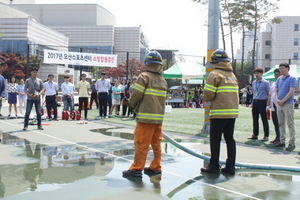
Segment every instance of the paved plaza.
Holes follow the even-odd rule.
[[[1,135],[0,168],[1,177],[0,188],[0,196],[6,199],[28,199],[32,200],[39,199],[70,199],[74,200],[97,199],[222,199],[295,199],[300,196],[300,177],[299,172],[270,170],[259,170],[242,168],[237,170],[235,176],[229,176],[225,174],[213,175],[200,173],[200,168],[207,164],[207,162],[186,153],[170,143],[163,141],[162,175],[150,177],[144,174],[142,179],[135,179],[129,180],[122,177],[122,171],[128,169],[133,159],[134,150],[133,139],[133,127],[120,124],[110,123],[104,120],[72,121],[42,121],[44,130],[38,130],[36,125],[30,125],[28,131],[23,131],[23,119],[1,119],[0,124]],[[295,152],[289,152],[281,150],[242,144],[237,144],[237,162],[253,164],[276,165],[298,168],[300,163],[300,156]],[[209,143],[207,138],[203,138],[175,133],[165,132],[172,138],[178,141],[184,146],[199,154],[209,155]],[[221,143],[221,160],[226,159],[226,144]],[[151,161],[152,153],[150,148],[147,164]],[[7,107],[3,107],[1,113],[6,114]]]

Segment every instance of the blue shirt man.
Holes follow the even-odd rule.
[[[277,84],[276,87],[278,90],[278,99],[282,101],[289,92],[291,87],[296,88],[297,84],[297,81],[295,77],[290,75],[288,75],[285,77],[283,76],[279,77],[276,83]],[[289,103],[293,104],[294,102],[294,92],[285,102],[285,103]],[[278,89],[279,88],[281,89]]]
[[[270,90],[270,86],[269,82],[263,79],[259,79],[261,80],[257,80],[252,83],[252,87],[253,93],[254,94],[253,99],[261,100],[265,100],[268,99],[268,94]]]
[[[262,79],[263,69],[259,67],[253,71],[255,78],[257,79],[252,83],[253,97],[252,108],[253,128],[253,135],[249,138],[247,139],[258,139],[259,131],[259,124],[258,120],[260,114],[263,125],[264,131],[264,136],[262,140],[263,141],[268,141],[269,133],[269,126],[266,114],[266,109],[268,101],[268,97],[270,89],[270,84],[266,80]]]
[[[288,63],[282,63],[279,65],[279,69],[282,76],[277,79],[276,84],[277,100],[278,108],[277,112],[279,124],[280,134],[280,142],[274,145],[274,146],[279,147],[285,147],[285,141],[286,137],[285,124],[287,124],[289,130],[290,136],[289,144],[286,150],[291,150],[295,149],[295,137],[294,114],[294,94],[297,82],[296,78],[290,75],[289,73],[290,67]]]

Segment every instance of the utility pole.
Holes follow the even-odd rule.
[[[215,50],[219,48],[219,25],[220,5],[220,0],[209,0],[208,11],[208,40],[207,61],[205,67],[206,65],[206,77],[208,77],[209,73],[213,70],[211,62],[211,55]],[[209,133],[210,131],[210,123],[209,114],[210,110],[211,102],[205,102],[204,125],[201,131],[201,132],[205,133]]]

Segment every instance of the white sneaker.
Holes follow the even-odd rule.
[[[98,119],[102,119],[102,117],[98,117]]]
[[[108,116],[103,117],[106,119],[108,119]]]

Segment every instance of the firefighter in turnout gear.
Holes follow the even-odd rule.
[[[156,51],[152,51],[147,56],[145,60],[145,72],[141,73],[137,79],[136,83],[133,86],[133,93],[127,103],[127,104],[136,114],[136,126],[134,132],[134,140],[135,150],[134,161],[129,170],[123,171],[123,177],[142,177],[142,170],[146,174],[161,174],[161,150],[162,130],[162,126],[164,114],[167,87],[167,83],[161,75],[163,73],[162,64],[162,56]],[[146,160],[150,143],[152,148],[154,157],[149,167],[145,167]]]
[[[220,144],[223,133],[226,144],[228,157],[226,161],[226,166],[220,170],[228,174],[235,174],[236,145],[233,135],[234,135],[234,130],[235,120],[238,116],[239,94],[238,82],[232,70],[233,70],[227,53],[222,49],[218,49],[211,54],[212,65],[214,70],[210,72],[204,89],[204,101],[211,101],[210,116],[210,147],[211,153],[210,164],[206,167],[201,168],[201,172],[214,173],[219,173],[220,171],[219,161],[220,149]]]

